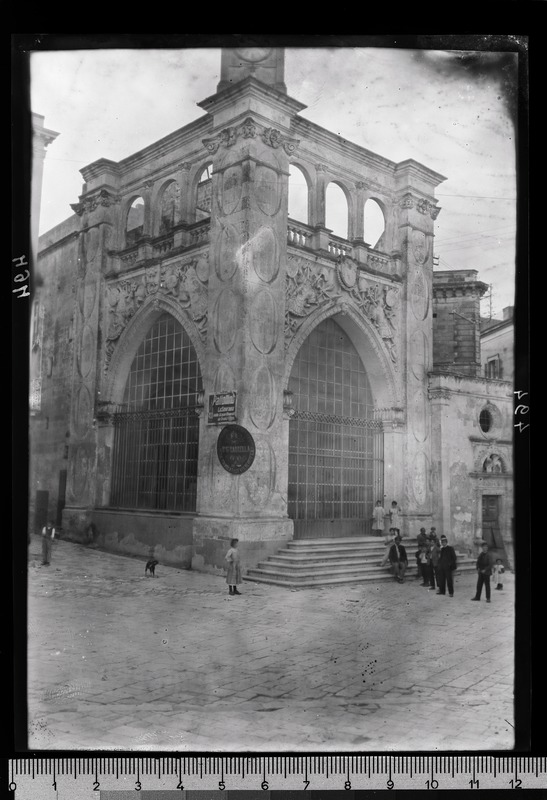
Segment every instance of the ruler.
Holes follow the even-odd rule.
[[[282,790],[294,791],[335,790],[437,790],[454,789],[483,790],[547,789],[547,757],[507,756],[406,756],[402,755],[244,756],[200,756],[28,758],[15,759],[8,762],[7,788],[15,800],[99,799],[102,792],[123,791],[146,792],[156,790],[179,792],[206,790],[210,791],[251,790],[259,793]]]

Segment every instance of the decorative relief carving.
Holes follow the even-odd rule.
[[[418,452],[413,459],[412,478],[412,489],[416,502],[418,506],[423,506],[427,500],[428,492],[429,461],[427,455],[423,452]]]
[[[227,128],[223,130],[215,136],[201,140],[209,153],[216,153],[221,146],[228,147],[234,145],[239,137],[246,139],[259,136],[265,144],[275,149],[282,147],[289,156],[295,152],[299,144],[299,140],[293,139],[282,134],[279,130],[272,128],[265,128],[257,123],[249,116],[241,125]]]
[[[414,201],[413,197],[409,194],[405,194],[401,199],[399,202],[400,207],[404,209],[409,209],[414,207]]]
[[[257,276],[266,283],[270,283],[277,277],[279,269],[279,254],[276,235],[273,229],[266,226],[261,226],[254,235],[246,244],[244,249],[247,262],[250,262]]]
[[[175,297],[195,327],[202,341],[206,341],[207,331],[208,292],[207,285],[207,278],[202,278],[206,271],[199,267],[199,261],[194,260],[183,263],[177,263],[161,267],[150,268],[140,275],[132,278],[125,278],[108,286],[106,295],[108,315],[106,342],[105,370],[107,369],[117,342],[127,324],[148,297],[152,295],[169,295]]]
[[[224,215],[232,214],[238,207],[242,192],[242,170],[241,165],[234,165],[227,168],[219,177],[219,204]]]
[[[413,229],[410,235],[410,242],[414,261],[418,264],[423,265],[428,258],[429,254],[431,241],[429,236],[421,231]]]
[[[277,313],[275,301],[270,291],[265,288],[261,288],[257,293],[252,303],[250,311],[250,332],[252,341],[255,347],[260,353],[267,354],[271,353],[275,346],[277,341]]]
[[[216,348],[219,353],[227,353],[233,346],[235,341],[239,323],[237,318],[238,304],[237,297],[231,289],[226,288],[218,295],[213,312],[213,340]]]
[[[275,170],[269,167],[260,164],[255,168],[254,185],[254,196],[259,209],[269,216],[273,216],[279,211],[281,200],[281,193],[279,183],[279,177]]]
[[[416,205],[418,212],[424,215],[428,214],[432,219],[436,219],[441,209],[426,199],[419,199]]]
[[[422,321],[427,317],[429,309],[429,291],[426,279],[421,268],[416,268],[414,272],[414,276],[412,281],[410,293],[411,299],[411,306],[414,314],[417,320]]]
[[[218,278],[222,281],[230,280],[236,271],[238,264],[238,258],[241,254],[241,248],[242,238],[236,228],[232,225],[225,225],[221,223],[222,227],[217,242],[215,265]]]
[[[276,396],[275,381],[270,369],[266,364],[262,364],[257,370],[252,380],[251,389],[251,395],[249,401],[249,410],[250,416],[255,426],[260,429],[267,430],[272,424],[276,414]]]
[[[351,302],[374,325],[392,361],[396,364],[398,359],[396,341],[399,294],[397,287],[381,284],[360,273],[356,261],[344,255],[339,258],[335,269],[326,266],[320,267],[308,260],[289,256],[287,273],[285,335],[285,345],[288,349],[291,340],[306,318],[318,307],[336,302],[342,307],[349,309]]]
[[[91,212],[100,206],[109,207],[119,203],[121,199],[120,195],[115,195],[105,189],[101,189],[98,193],[84,197],[81,201],[75,204],[71,204],[71,207],[76,214],[81,217],[84,212]]]

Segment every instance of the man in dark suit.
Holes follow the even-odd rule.
[[[408,560],[405,547],[401,545],[401,537],[397,534],[389,551],[389,560],[394,570],[394,578],[400,583],[404,583],[404,575],[408,565]]]
[[[450,598],[454,596],[453,573],[457,566],[457,560],[454,548],[447,543],[447,538],[444,534],[440,540],[439,558],[437,568],[437,579],[438,589],[436,594],[445,596],[447,586]]]

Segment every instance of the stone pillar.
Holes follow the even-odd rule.
[[[70,424],[70,442],[67,472],[66,504],[63,514],[63,527],[72,539],[87,540],[92,508],[104,499],[97,495],[97,474],[103,472],[104,454],[98,437],[97,416],[101,383],[100,330],[103,311],[103,277],[108,261],[107,251],[110,247],[111,231],[117,224],[119,198],[104,188],[91,191],[72,207],[82,218],[79,240],[78,275],[74,319],[74,354]]]
[[[450,390],[436,386],[429,391],[431,411],[432,450],[434,457],[431,468],[431,483],[433,523],[436,527],[439,535],[444,534],[450,538],[451,534],[450,461],[450,442],[446,441],[447,435],[450,439],[450,432],[445,430],[444,423],[449,412],[450,402]]]
[[[327,168],[322,164],[316,164],[316,175],[313,194],[312,195],[310,225],[315,228],[322,228],[326,229],[326,188],[328,180],[326,172]]]
[[[195,198],[192,197],[192,184],[190,180],[191,163],[187,162],[182,162],[179,166],[178,182],[180,190],[180,218],[176,220],[176,224],[182,223],[189,224],[195,221],[191,216],[195,205]]]
[[[406,399],[406,426],[405,455],[403,466],[404,483],[402,505],[406,515],[409,535],[415,535],[420,527],[430,525],[432,517],[431,471],[432,467],[431,412],[428,394],[428,375],[432,361],[432,274],[433,218],[436,214],[433,203],[423,198],[416,192],[406,192],[399,200],[399,224],[402,246],[403,271],[406,275],[406,296],[402,364],[406,365],[405,383]]]
[[[292,522],[287,515],[287,423],[283,416],[284,328],[288,179],[288,155],[296,144],[278,129],[266,128],[249,118],[203,142],[214,155],[209,290],[209,313],[206,363],[202,367],[206,408],[201,418],[197,517],[194,522],[194,567],[212,571],[224,569],[223,558],[231,538],[239,538],[243,565],[249,567],[276,550],[292,536]],[[255,453],[249,468],[223,466],[217,450],[219,437],[226,424],[208,423],[209,398],[216,393],[236,391],[236,423],[253,438]]]

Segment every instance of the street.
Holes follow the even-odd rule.
[[[456,575],[454,598],[434,594],[415,580],[292,590],[245,581],[240,587],[241,596],[229,596],[224,577],[157,565],[155,578],[144,575],[144,561],[60,540],[54,543],[51,566],[41,566],[41,538],[33,535],[29,550],[28,611],[28,708],[30,749],[238,752],[273,752],[510,750],[513,746],[514,575],[506,571],[503,592],[493,589],[491,604],[471,602],[477,580],[475,574]]]

